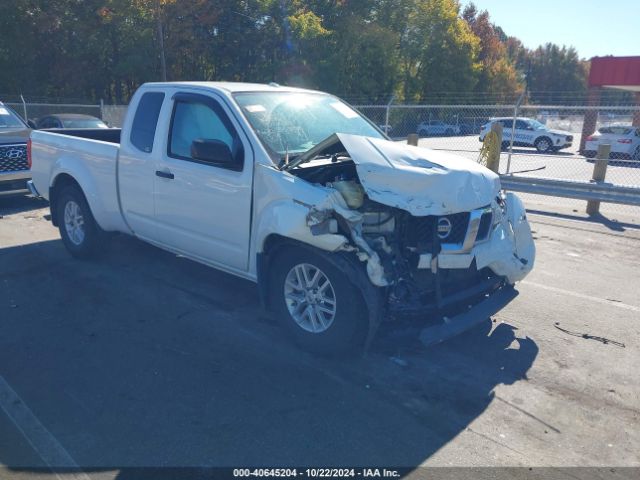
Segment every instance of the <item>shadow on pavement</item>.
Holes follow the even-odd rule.
[[[636,224],[617,221],[619,220],[612,219],[600,213],[589,215],[572,215],[527,208],[527,212],[533,214],[550,217],[583,222],[602,225],[614,231],[620,232],[624,232],[628,229],[636,230],[640,230],[640,224]]]
[[[20,213],[47,207],[48,202],[43,199],[36,198],[28,195],[24,195],[22,196],[0,197],[0,218],[5,215]]]
[[[117,237],[105,258],[90,263],[70,259],[59,240],[0,250],[0,374],[82,469],[90,474],[123,467],[205,467],[224,466],[418,466],[466,429],[494,399],[494,387],[524,380],[539,350],[531,338],[519,338],[512,326],[490,322],[444,344],[426,350],[397,340],[387,331],[367,357],[349,360],[319,360],[293,347],[274,324],[264,321],[254,284],[177,257],[129,238]],[[0,441],[0,461],[16,475],[39,470]],[[112,474],[121,479],[138,478],[140,471],[124,470]],[[498,448],[504,448],[498,439],[489,439]]]

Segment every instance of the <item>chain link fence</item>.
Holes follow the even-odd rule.
[[[612,153],[605,181],[621,186],[640,187],[640,106],[625,105],[597,106],[528,105],[517,107],[513,105],[439,104],[419,105],[366,105],[353,105],[395,140],[405,140],[409,134],[418,133],[420,146],[436,150],[447,151],[477,161],[484,136],[493,121],[500,121],[503,125],[503,148],[500,161],[499,173],[510,173],[514,175],[576,181],[590,181],[593,174],[593,159],[598,143],[610,143]],[[57,113],[80,113],[100,118],[111,127],[121,128],[128,106],[80,103],[13,102],[5,102],[26,119],[34,120]],[[624,205],[608,205],[609,210],[638,214],[640,209]],[[585,202],[562,199],[562,202],[582,208]],[[584,130],[589,134],[582,138]]]
[[[36,122],[46,116],[60,114],[82,114],[92,116],[101,119],[108,125],[115,128],[121,128],[127,109],[127,105],[114,105],[79,103],[35,102],[23,101],[4,102],[4,104],[9,106],[25,120],[30,120]]]

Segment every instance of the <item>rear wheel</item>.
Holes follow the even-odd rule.
[[[632,156],[632,160],[640,160],[640,146],[638,146],[635,150],[634,154]]]
[[[310,249],[292,247],[281,251],[271,264],[270,297],[278,318],[297,343],[303,348],[312,352],[326,355],[346,352],[361,345],[366,333],[366,309],[363,304],[359,290],[350,282],[345,273],[325,257],[323,253],[317,253]]]
[[[95,221],[84,195],[77,186],[69,186],[64,188],[56,202],[59,229],[64,245],[71,254],[78,258],[89,258],[94,256],[98,253],[103,235],[102,231]]]

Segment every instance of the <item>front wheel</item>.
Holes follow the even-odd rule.
[[[327,355],[345,353],[362,345],[366,332],[366,308],[362,302],[359,290],[350,282],[345,273],[341,270],[322,253],[304,248],[293,247],[285,249],[273,260],[270,284],[270,296],[276,314],[283,325],[301,347],[312,352]]]
[[[67,186],[61,193],[56,203],[59,229],[63,243],[69,252],[75,257],[86,259],[94,256],[99,252],[103,232],[95,221],[85,197],[81,190],[74,186]]]
[[[552,141],[548,138],[546,137],[542,137],[538,139],[537,139],[534,145],[538,152],[541,153],[546,153],[551,151],[553,147]]]

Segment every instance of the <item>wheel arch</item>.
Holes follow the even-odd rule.
[[[355,286],[359,293],[362,304],[367,311],[368,331],[365,341],[365,347],[369,345],[386,312],[386,299],[388,293],[386,287],[377,287],[372,284],[368,277],[364,263],[358,260],[354,253],[342,251],[338,252],[329,252],[290,238],[277,234],[271,234],[265,238],[262,251],[257,253],[256,265],[258,289],[261,303],[265,310],[272,310],[272,305],[269,297],[270,277],[270,270],[274,260],[285,248],[290,247],[298,248],[320,256],[331,263],[337,268],[344,273],[350,283]]]
[[[52,224],[57,227],[59,224],[57,203],[58,203],[61,192],[68,186],[76,186],[84,195],[84,191],[78,181],[71,175],[67,173],[59,173],[53,180],[49,189],[49,198]]]

